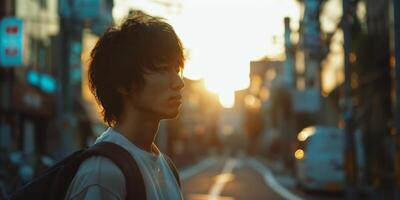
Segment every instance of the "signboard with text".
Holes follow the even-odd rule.
[[[23,61],[23,20],[13,17],[5,17],[0,22],[0,67],[16,67],[22,65]]]

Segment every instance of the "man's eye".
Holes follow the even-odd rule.
[[[175,73],[180,74],[182,73],[182,69],[179,67],[172,67],[169,65],[158,65],[157,67],[156,65],[156,70],[160,72],[171,72]]]
[[[168,71],[169,67],[168,69],[168,66],[159,66],[158,65],[157,70],[164,71]]]

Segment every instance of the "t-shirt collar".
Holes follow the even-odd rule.
[[[153,142],[152,146],[152,150],[156,151],[153,153],[151,153],[142,149],[138,147],[128,139],[122,134],[117,131],[111,127],[110,127],[95,141],[101,140],[101,138],[106,137],[111,137],[116,139],[116,140],[121,142],[120,145],[121,145],[128,149],[131,148],[135,149],[135,151],[136,151],[147,156],[149,156],[153,158],[157,158],[157,157],[161,156],[161,153],[157,147]]]

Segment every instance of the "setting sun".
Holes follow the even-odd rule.
[[[250,61],[259,59],[267,55],[272,56],[280,55],[284,52],[283,41],[283,33],[284,29],[283,18],[288,15],[292,20],[292,28],[297,29],[300,10],[295,0],[271,0],[267,1],[245,0],[232,1],[224,0],[217,1],[209,0],[200,1],[182,0],[168,1],[168,4],[163,4],[159,1],[134,0],[130,1],[124,0],[115,0],[114,16],[118,22],[130,9],[141,9],[150,14],[164,17],[173,25],[177,33],[182,40],[187,54],[187,60],[184,75],[191,79],[204,79],[207,89],[218,94],[221,104],[225,107],[232,107],[234,103],[234,92],[249,87],[249,65]]]

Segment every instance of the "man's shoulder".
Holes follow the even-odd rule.
[[[99,186],[105,189],[114,194],[125,195],[126,190],[125,185],[125,178],[122,172],[117,165],[113,163],[110,159],[102,156],[94,156],[89,158],[82,162],[76,174],[71,183],[68,191],[69,195],[73,195],[82,191],[89,187],[94,186]]]
[[[88,178],[92,178],[94,182],[95,181],[99,183],[102,183],[125,182],[125,179],[123,174],[119,167],[112,161],[108,158],[101,156],[93,156],[83,161],[77,172],[75,176],[77,177],[82,176]]]

